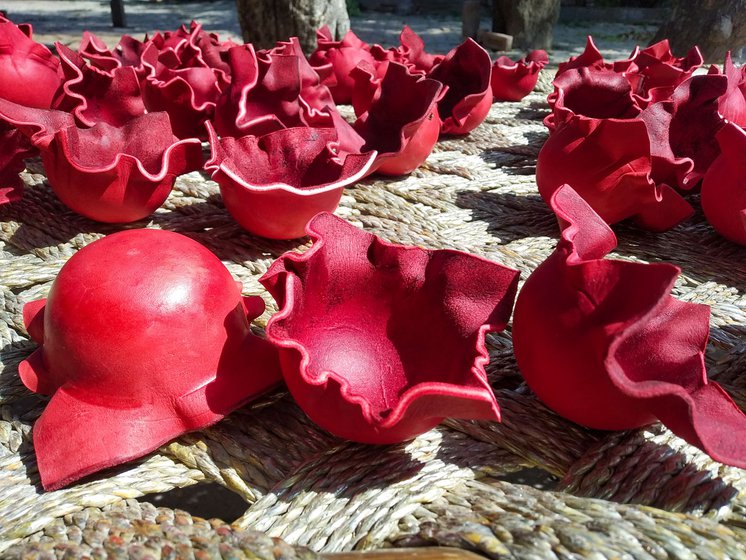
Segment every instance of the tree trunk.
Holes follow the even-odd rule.
[[[481,4],[480,0],[464,0],[462,7],[462,40],[469,38],[476,39],[479,31],[481,11]]]
[[[560,0],[493,0],[493,9],[492,31],[512,35],[514,48],[529,49],[550,49],[552,44],[553,30],[559,16]]]
[[[112,19],[112,23],[113,27],[117,28],[117,27],[121,28],[126,27],[126,19],[124,5],[123,0],[110,0],[111,15]]]
[[[253,43],[256,48],[269,48],[274,46],[277,41],[285,41],[290,37],[297,36],[305,52],[309,53],[316,48],[316,29],[327,24],[333,35],[339,39],[349,30],[350,24],[345,0],[236,0],[238,15],[244,41]]]
[[[673,52],[681,56],[693,46],[698,45],[706,61],[722,63],[727,51],[732,51],[735,56],[746,43],[746,0],[704,0],[696,2],[685,0],[674,0],[670,19],[661,26],[652,42],[668,38]]]

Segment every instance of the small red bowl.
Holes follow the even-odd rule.
[[[227,137],[219,138],[209,122],[207,126],[212,152],[211,158],[204,166],[219,185],[226,208],[238,223],[250,233],[274,239],[290,239],[304,236],[306,223],[316,214],[323,211],[333,211],[338,205],[345,187],[367,175],[376,155],[375,151],[364,154],[343,152],[339,147],[338,134],[336,128],[317,128],[303,127],[285,128],[260,136]]]
[[[448,89],[438,104],[438,110],[442,123],[441,132],[445,134],[466,134],[483,122],[492,106],[493,96],[490,83],[492,63],[488,52],[470,38],[448,53],[432,70],[426,77],[442,82]]]
[[[525,57],[515,62],[506,56],[499,57],[492,66],[491,85],[494,99],[498,101],[520,101],[535,88],[541,69],[550,61],[545,50],[533,50]]]
[[[69,126],[56,132],[47,149],[41,149],[42,159],[49,183],[62,202],[77,213],[97,221],[113,223],[125,223],[135,221],[150,215],[166,200],[178,175],[200,169],[203,160],[200,141],[196,139],[177,140],[173,135],[167,113],[148,113],[120,127],[114,127],[103,122],[87,129]]]
[[[405,66],[395,62],[384,62],[385,70],[381,78],[377,78],[377,70],[371,66],[360,65],[352,71],[351,75],[355,80],[353,101],[358,118],[354,124],[354,129],[364,140],[363,151],[374,150],[378,152],[373,168],[378,173],[388,175],[403,175],[411,172],[422,164],[431,152],[440,135],[440,121],[437,110],[437,104],[444,94],[442,83],[417,74],[411,74]]]
[[[736,243],[746,246],[746,131],[734,123],[728,123],[718,133],[716,137],[721,153],[708,168],[702,184],[701,195],[701,205],[708,222],[723,236]]]
[[[277,352],[267,341],[251,334],[250,324],[265,308],[260,296],[241,297],[241,288],[218,258],[198,242],[177,233],[152,229],[135,229],[109,235],[83,248],[65,263],[51,287],[48,298],[25,304],[23,313],[26,329],[40,347],[18,366],[21,380],[31,391],[52,397],[33,429],[33,441],[43,488],[52,491],[97,471],[141,457],[183,433],[211,425],[252,398],[282,382]]]

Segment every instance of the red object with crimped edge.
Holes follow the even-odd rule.
[[[385,68],[382,78],[378,78],[374,67],[362,64],[353,70],[351,76],[356,80],[353,95],[353,105],[358,116],[353,128],[365,142],[359,147],[362,152],[373,150],[379,152],[371,169],[385,175],[401,175],[411,172],[422,164],[431,152],[438,139],[440,131],[440,121],[436,105],[445,92],[440,82],[410,73],[406,66],[393,62],[386,62],[379,68]]]
[[[219,185],[226,208],[240,225],[251,233],[274,239],[290,239],[303,236],[306,224],[318,212],[336,210],[345,187],[367,176],[376,155],[375,150],[364,154],[345,152],[337,128],[319,128],[301,127],[283,128],[260,136],[226,137],[218,138],[209,121],[207,125],[211,148],[211,157],[204,167]]]
[[[449,52],[440,63],[439,62],[426,77],[440,81],[448,88],[446,95],[438,102],[438,110],[442,123],[441,132],[445,134],[466,134],[483,122],[489,112],[493,101],[493,97],[490,83],[492,63],[487,51],[470,38]]]
[[[533,50],[525,57],[515,61],[506,56],[499,57],[492,66],[491,83],[492,92],[495,100],[500,101],[519,101],[531,92],[536,85],[541,69],[550,61],[545,50]]]
[[[33,427],[33,442],[42,483],[46,490],[55,490],[100,470],[141,457],[183,433],[214,424],[237,407],[282,382],[276,349],[250,332],[250,321],[262,313],[265,304],[258,296],[242,298],[240,287],[217,257],[199,243],[174,232],[141,229],[114,233],[81,249],[63,266],[46,299],[28,303],[24,308],[25,328],[41,347],[19,365],[19,373],[24,385],[34,392],[51,395],[51,400]]]
[[[638,119],[597,119],[575,115],[551,134],[540,151],[537,162],[536,182],[543,198],[548,204],[556,191],[565,183],[570,183],[602,219],[611,224],[630,218],[651,231],[666,231],[691,215],[694,211],[690,204],[668,184],[656,184],[651,177],[653,170],[649,137],[645,123]]]
[[[718,384],[707,380],[703,356],[709,332],[709,307],[683,302],[669,295],[680,270],[671,264],[645,264],[603,258],[616,246],[616,237],[602,219],[567,184],[556,191],[551,201],[563,233],[555,251],[527,280],[516,302],[513,327],[513,340],[516,360],[529,386],[545,404],[564,417],[591,428],[610,430],[631,429],[660,420],[673,432],[721,462],[746,468],[746,416]]]
[[[279,348],[284,378],[295,399],[312,420],[335,435],[359,442],[382,444],[408,440],[438,424],[445,417],[500,420],[500,412],[483,366],[489,361],[485,345],[485,333],[505,328],[517,287],[518,272],[481,258],[454,250],[430,250],[391,244],[325,212],[313,218],[307,229],[315,245],[303,254],[287,253],[277,260],[260,280],[281,308],[266,327],[269,340]]]
[[[710,67],[709,74],[724,74],[729,82],[725,93],[719,97],[718,105],[720,114],[727,120],[736,124],[743,128],[746,127],[746,66],[736,67],[732,60],[730,52],[726,54],[722,72],[718,67],[714,65]]]
[[[49,108],[55,93],[61,82],[58,59],[51,53],[47,47],[33,40],[31,26],[26,24],[18,26],[0,14],[0,98],[29,107],[38,108]],[[25,168],[24,159],[36,155],[36,151],[29,141],[9,123],[0,121],[0,145],[2,149],[0,153],[0,205],[18,200],[22,197],[23,183],[18,174]]]
[[[721,153],[709,167],[702,182],[701,197],[701,206],[708,221],[722,236],[742,245],[746,245],[746,131],[735,124],[729,122],[718,133],[716,137]]]
[[[308,59],[312,66],[316,67],[331,66],[331,73],[325,73],[326,78],[323,83],[328,86],[335,102],[339,104],[351,103],[354,80],[349,74],[359,63],[364,61],[370,63],[374,63],[374,58],[370,51],[370,46],[358,38],[352,31],[348,31],[341,41],[335,41],[329,27],[325,25],[316,31],[318,46]]]

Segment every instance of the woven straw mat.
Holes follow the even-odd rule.
[[[23,303],[45,296],[63,263],[80,248],[122,227],[92,222],[67,210],[52,193],[37,161],[22,175],[28,187],[22,201],[0,208],[0,557],[156,557],[311,558],[319,553],[430,545],[451,545],[495,558],[746,558],[746,473],[717,463],[658,425],[634,431],[605,433],[588,430],[562,419],[541,405],[522,382],[512,352],[510,328],[488,336],[489,374],[505,419],[502,423],[450,420],[410,442],[382,448],[341,441],[312,424],[284,392],[274,393],[240,409],[210,429],[186,435],[141,460],[105,472],[62,490],[46,493],[41,490],[30,430],[47,401],[22,387],[16,366],[35,349],[22,324]],[[547,134],[541,119],[549,112],[545,100],[552,72],[544,72],[537,91],[519,103],[495,103],[486,121],[468,136],[442,140],[422,167],[406,178],[369,178],[346,190],[337,214],[371,232],[398,243],[463,250],[520,270],[522,280],[552,252],[559,235],[555,217],[539,196],[535,183],[536,156]],[[746,404],[746,250],[722,239],[699,215],[669,232],[655,235],[626,224],[616,227],[620,244],[613,256],[630,260],[671,262],[683,268],[674,293],[676,298],[711,305],[711,335],[706,357],[709,374],[726,388],[743,409]],[[257,280],[281,253],[308,245],[308,239],[279,242],[252,236],[240,228],[223,208],[217,185],[198,172],[179,178],[166,204],[147,220],[126,227],[163,228],[189,235],[215,252],[244,287],[244,294],[262,295],[269,308],[257,322],[262,327],[277,307]],[[231,526],[139,502],[134,498],[206,482],[218,482],[246,499],[246,513]],[[506,476],[526,468],[541,468],[559,481],[551,492],[505,481]]]

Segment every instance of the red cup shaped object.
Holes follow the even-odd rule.
[[[640,113],[640,109],[635,102],[630,84],[623,75],[609,69],[589,67],[584,67],[565,71],[553,81],[555,90],[548,100],[554,114],[556,123],[560,124],[566,120],[565,115],[580,115],[591,118],[608,118],[627,119],[636,117]]]
[[[688,79],[675,88],[671,96],[651,104],[641,112],[639,118],[645,122],[648,130],[653,166],[652,177],[657,182],[676,186],[684,190],[691,190],[697,187],[710,165],[719,154],[719,145],[712,140],[726,122],[718,111],[719,98],[727,91],[728,79],[721,75],[697,75]]]
[[[725,93],[719,99],[718,105],[720,114],[726,119],[742,127],[746,127],[746,66],[736,67],[732,60],[730,51],[726,55],[722,73],[717,66],[712,65],[708,73],[713,74],[724,74],[728,81],[728,86]]]
[[[144,104],[149,112],[164,111],[168,113],[172,124],[174,135],[179,138],[195,138],[206,139],[204,122],[213,115],[217,99],[221,95],[223,85],[214,69],[205,65],[171,68],[158,61],[158,51],[154,44],[150,43],[143,52],[142,59],[144,68],[149,70],[148,75],[141,83],[142,93]]]
[[[355,81],[350,77],[350,73],[360,62],[365,61],[372,64],[374,60],[368,45],[357,37],[352,31],[348,31],[341,41],[335,41],[329,28],[325,25],[316,31],[317,39],[317,47],[308,59],[312,66],[319,67],[331,64],[334,79],[325,81],[335,102],[339,104],[350,103]]]
[[[669,41],[665,39],[639,51],[631,60],[632,64],[624,70],[624,74],[632,86],[635,95],[639,96],[641,105],[652,96],[659,98],[670,95],[677,86],[692,76],[693,72],[702,65],[703,61],[702,55],[697,46],[692,47],[685,57],[675,57],[671,51]]]
[[[33,146],[21,132],[5,122],[0,121],[0,145],[2,149],[0,153],[0,206],[7,203],[14,202],[21,199],[24,185],[18,174],[25,168],[24,159],[37,153]]]
[[[72,113],[81,126],[91,127],[98,123],[105,123],[115,126],[121,126],[146,112],[137,73],[134,67],[117,67],[108,72],[86,63],[82,56],[57,42],[56,46],[60,57],[64,80],[52,103],[52,108]]]
[[[470,38],[448,53],[442,61],[427,76],[441,82],[449,88],[445,95],[438,104],[438,110],[442,123],[441,132],[445,134],[466,134],[478,126],[486,117],[491,107],[493,98],[490,85],[492,61],[486,50]]]
[[[278,348],[285,381],[295,399],[312,420],[335,435],[358,442],[380,444],[402,442],[432,428],[445,417],[500,420],[500,411],[484,370],[489,358],[485,347],[485,333],[504,328],[510,315],[519,273],[488,260],[453,250],[428,250],[389,243],[325,212],[312,219],[307,229],[315,244],[305,254],[287,253],[274,262],[261,281],[281,307],[266,326],[269,339]]]
[[[123,37],[117,50],[122,59],[123,64],[137,66],[140,62],[136,56],[142,54],[146,47],[154,46],[158,53],[158,62],[174,70],[189,68],[212,68],[220,84],[224,84],[230,81],[230,67],[227,61],[227,53],[230,48],[237,46],[233,41],[221,41],[216,34],[205,32],[200,24],[192,21],[188,29],[185,25],[174,31],[156,32],[152,38],[143,43],[139,43],[127,36]]]
[[[238,44],[230,40],[222,41],[217,34],[204,31],[201,25],[192,20],[188,32],[183,25],[182,27],[187,34],[187,42],[181,46],[177,54],[181,62],[180,67],[205,66],[212,68],[218,76],[221,83],[229,81],[230,69],[227,59],[227,52]]]
[[[563,232],[555,252],[528,277],[518,297],[513,322],[513,344],[518,365],[528,385],[545,404],[565,418],[594,429],[617,430],[636,428],[659,420],[679,436],[708,453],[714,460],[746,468],[746,416],[718,384],[708,382],[703,359],[709,331],[709,307],[680,301],[669,295],[680,269],[667,263],[651,264],[603,259],[617,245],[613,232],[574,190],[566,185],[556,191],[551,202]]]
[[[366,152],[372,150],[379,152],[372,168],[379,173],[387,175],[403,175],[411,172],[422,164],[431,152],[438,139],[440,131],[440,121],[437,111],[437,103],[444,93],[441,82],[410,73],[405,65],[387,61],[385,74],[381,80],[377,80],[374,67],[361,65],[354,69],[351,74],[355,80],[355,90],[368,89],[374,84],[376,91],[354,125],[354,129],[365,141],[361,151]]]
[[[78,50],[79,54],[92,65],[104,71],[109,72],[123,65],[120,57],[121,53],[110,50],[104,41],[89,31],[84,30],[82,36]]]
[[[143,42],[128,35],[123,35],[114,50],[110,50],[102,40],[92,33],[84,30],[78,51],[78,53],[93,66],[105,72],[111,72],[116,68],[126,66],[134,67],[139,78],[144,79],[150,71],[143,66],[141,58],[145,49],[151,42],[147,40]]]
[[[690,77],[702,63],[702,57],[697,47],[693,47],[685,57],[681,58],[674,57],[670,50],[668,41],[664,40],[641,50],[636,46],[628,59],[609,62],[605,62],[600,52],[593,42],[592,37],[588,36],[586,47],[582,54],[559,64],[555,79],[568,71],[581,68],[612,71],[622,77],[629,83],[635,102],[640,108],[644,108],[650,101],[668,97],[675,87]]]
[[[249,323],[265,309],[260,297],[241,298],[241,288],[218,258],[200,244],[184,236],[169,231],[136,229],[112,234],[81,249],[62,267],[46,299],[27,303],[23,312],[27,331],[41,347],[19,365],[20,378],[29,389],[52,398],[33,428],[33,440],[42,484],[46,490],[55,490],[97,471],[141,457],[183,433],[213,424],[247,401],[282,382],[278,354],[269,343],[251,334]]]
[[[36,42],[21,29],[3,17],[0,21],[0,97],[30,107],[49,108],[55,93],[61,82],[58,59],[43,45]]]
[[[324,112],[335,109],[335,101],[329,89],[325,84],[319,72],[329,75],[332,71],[331,65],[315,68],[307,60],[297,37],[292,37],[287,41],[277,42],[276,46],[266,53],[272,58],[284,59],[289,56],[297,61],[298,71],[300,82],[299,100],[304,106],[308,112]],[[311,115],[309,125],[314,126],[315,118]]]
[[[338,134],[336,128],[320,128],[300,127],[281,129],[262,136],[226,137],[218,138],[209,121],[207,125],[212,152],[210,160],[204,166],[219,185],[226,208],[236,221],[250,233],[274,239],[290,239],[304,236],[306,223],[316,214],[323,211],[333,211],[338,206],[344,187],[358,181],[367,174],[376,156],[376,151],[364,154],[346,153],[339,149]]]
[[[405,25],[400,34],[400,46],[396,49],[403,60],[413,73],[418,73],[427,74],[446,57],[441,54],[431,54],[426,52],[425,48],[425,44],[422,38],[408,26]]]
[[[534,89],[538,80],[540,70],[548,63],[549,59],[545,50],[533,50],[525,57],[515,62],[506,56],[499,57],[492,66],[491,86],[494,99],[498,101],[520,101]]]
[[[601,53],[595,44],[591,35],[588,35],[584,51],[579,55],[571,57],[566,61],[559,63],[555,79],[567,71],[579,68],[586,68],[607,69],[622,72],[626,70],[632,63],[632,59],[639,51],[639,49],[635,49],[630,58],[624,61],[612,62],[605,62]]]
[[[728,123],[718,133],[716,137],[721,153],[709,167],[702,182],[701,197],[701,205],[708,222],[723,236],[736,243],[746,245],[746,132],[736,124]]]
[[[122,127],[115,127],[102,122],[88,129],[69,126],[56,132],[47,149],[42,149],[42,159],[49,183],[62,202],[79,214],[98,221],[114,223],[132,222],[148,216],[166,200],[177,176],[200,168],[202,164],[201,142],[197,139],[178,140],[173,135],[167,113],[148,113],[127,123]]]
[[[638,119],[592,119],[579,116],[574,116],[550,135],[537,156],[536,181],[542,198],[549,204],[556,191],[565,183],[570,184],[606,223],[611,224],[630,218],[648,230],[663,231],[671,228],[693,214],[692,206],[667,184],[656,184],[652,179],[651,148],[645,123]]]
[[[216,131],[222,136],[238,137],[248,135],[260,135],[287,127],[308,125],[301,113],[304,108],[299,99],[302,87],[299,60],[293,56],[272,56],[266,52],[256,53],[252,45],[248,44],[229,49],[228,56],[231,68],[231,84],[218,98],[212,123]]]
[[[45,46],[31,39],[31,26],[17,26],[0,15],[0,98],[28,107],[37,108],[49,108],[55,93],[61,82],[59,71],[59,62]],[[37,152],[24,136],[14,129],[13,125],[7,121],[0,123],[0,199],[0,205],[19,200],[23,191],[23,183],[18,175],[25,167],[24,158],[34,156]]]

